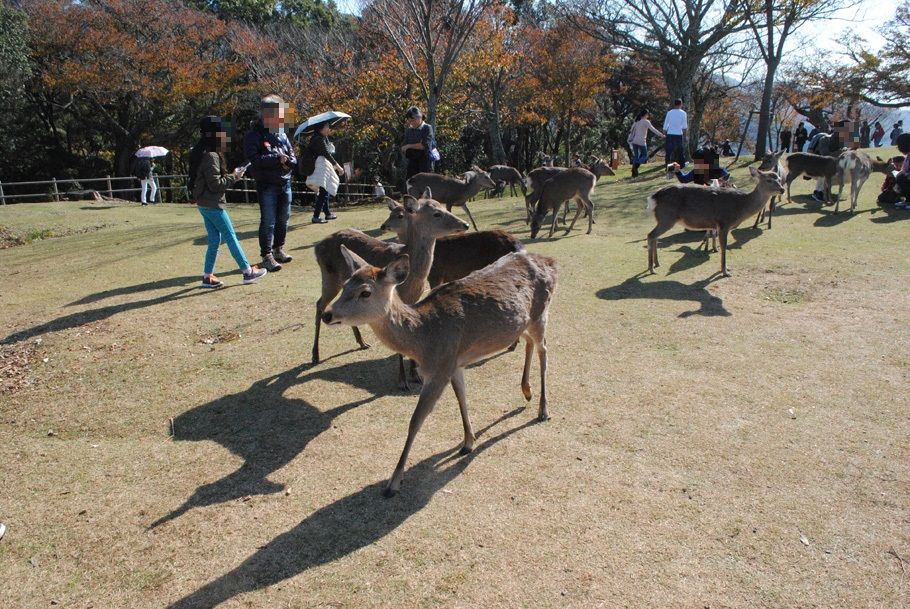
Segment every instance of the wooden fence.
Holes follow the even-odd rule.
[[[75,195],[96,191],[102,195],[113,198],[126,193],[139,193],[141,188],[134,185],[139,181],[132,176],[118,177],[106,176],[102,178],[68,179],[55,179],[40,181],[16,182],[0,182],[0,201],[1,205],[31,201],[60,201]],[[154,176],[157,188],[156,199],[161,202],[166,192],[170,201],[188,201],[186,189],[186,174]],[[373,200],[374,185],[342,182],[339,188],[333,204],[354,204]],[[227,191],[229,202],[257,202],[257,195],[252,178],[243,178]],[[301,205],[313,205],[316,194],[308,188],[302,181],[292,179],[292,189],[294,204]]]

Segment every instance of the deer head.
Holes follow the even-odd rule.
[[[358,255],[341,244],[341,253],[352,274],[343,286],[340,296],[323,313],[322,320],[329,325],[341,324],[354,326],[368,324],[383,318],[388,314],[387,307],[396,285],[405,281],[410,271],[410,262],[407,254],[402,254],[382,269],[370,265]]]

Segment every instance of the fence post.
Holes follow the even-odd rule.
[[[53,192],[55,202],[59,202],[60,198],[59,197],[59,192],[56,178],[52,178]]]
[[[106,175],[106,181],[107,185],[108,197],[113,198],[112,188],[112,184],[110,175]]]
[[[2,185],[2,181],[0,181],[0,202],[2,202],[2,205],[6,205],[6,202]]]
[[[243,190],[245,204],[249,204],[249,195],[247,182],[247,178],[245,177],[241,179],[241,186]]]
[[[153,178],[155,186],[155,198],[153,199],[152,203],[163,202],[163,197],[161,193],[160,184],[157,174]]]

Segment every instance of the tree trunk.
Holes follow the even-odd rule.
[[[491,155],[495,164],[501,164],[505,163],[507,158],[502,141],[502,136],[500,128],[500,119],[499,96],[494,90],[491,110],[488,114],[488,134],[490,141]]]
[[[767,63],[767,68],[759,113],[758,128],[756,140],[755,160],[761,160],[767,152],[766,143],[769,139],[770,134],[771,112],[771,101],[777,64],[776,60]]]

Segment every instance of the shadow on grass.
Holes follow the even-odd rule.
[[[457,457],[457,448],[432,455],[408,469],[401,493],[392,499],[382,500],[380,493],[386,481],[375,482],[312,513],[293,528],[283,533],[258,550],[234,569],[170,605],[170,609],[197,609],[212,608],[239,595],[270,586],[316,567],[330,563],[378,541],[396,529],[410,517],[428,505],[434,495],[464,471],[475,458],[499,442],[538,422],[532,420],[507,430],[476,445],[473,452],[463,457]],[[521,407],[508,413],[479,432],[478,439],[496,425],[524,411]]]
[[[863,210],[850,213],[849,208],[846,210],[841,210],[836,215],[832,210],[825,213],[815,220],[813,224],[818,227],[833,227],[839,225],[848,220],[862,213],[870,212],[873,210]]]
[[[651,282],[643,282],[641,276],[637,276],[627,279],[622,283],[612,287],[602,289],[595,293],[597,297],[606,300],[639,299],[656,299],[686,301],[696,302],[700,305],[698,309],[678,314],[680,318],[686,318],[693,315],[710,316],[731,316],[730,312],[726,310],[721,299],[707,290],[708,285],[713,282],[714,278],[701,280],[690,285],[670,280],[659,280]]]
[[[265,495],[280,492],[284,487],[267,479],[269,475],[286,465],[303,451],[310,441],[331,427],[334,419],[350,410],[367,404],[388,393],[390,382],[394,380],[392,358],[386,358],[388,366],[377,365],[377,361],[359,361],[331,368],[306,364],[258,381],[245,391],[222,397],[187,411],[174,419],[174,441],[210,441],[217,442],[245,461],[241,467],[218,481],[200,486],[181,506],[152,523],[149,528],[154,528],[178,517],[194,508],[217,504],[252,495]],[[315,379],[346,384],[367,391],[370,396],[323,412],[305,400],[288,398],[284,394],[293,387]]]
[[[86,296],[64,306],[68,307],[89,304],[112,297],[170,288],[185,287],[189,287],[187,284],[199,282],[202,274],[198,275],[179,277],[174,277],[128,286],[119,287]],[[233,273],[229,272],[218,274],[222,275],[239,274],[239,269]]]
[[[910,210],[899,209],[891,206],[881,206],[871,210],[871,214],[875,217],[870,218],[872,222],[878,224],[883,224],[910,219]],[[878,211],[883,211],[885,215],[881,216],[876,215]]]
[[[82,206],[78,209],[83,210],[104,210],[113,209],[117,207],[118,206]]]
[[[16,332],[0,340],[0,344],[13,344],[52,332],[63,331],[106,319],[120,313],[201,295],[208,294],[209,290],[197,287],[188,287],[172,293],[154,298],[118,304],[66,315],[28,329]],[[219,290],[229,289],[229,285]]]

